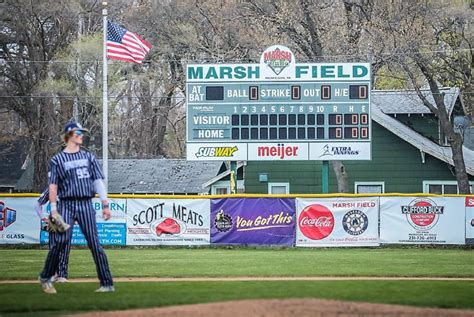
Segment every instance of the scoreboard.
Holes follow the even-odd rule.
[[[366,63],[347,63],[297,64],[291,51],[283,46],[276,45],[267,49],[262,55],[260,64],[199,64],[187,66],[187,83],[186,87],[187,105],[187,160],[371,160],[370,79],[370,65]]]

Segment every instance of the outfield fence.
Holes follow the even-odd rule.
[[[160,245],[185,246],[210,245],[271,245],[305,247],[349,247],[378,246],[384,244],[448,244],[461,245],[474,243],[474,196],[442,196],[418,194],[357,195],[351,194],[308,195],[239,195],[206,196],[111,195],[110,206],[112,218],[105,222],[101,217],[101,202],[96,198],[92,199],[97,215],[97,226],[100,239],[103,245],[155,246]],[[36,209],[38,194],[1,194],[0,199],[0,244],[48,244],[49,233],[41,230],[41,218],[48,216],[49,204]],[[72,245],[87,245],[80,228],[76,225],[73,230]]]

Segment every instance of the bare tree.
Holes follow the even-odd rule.
[[[296,2],[289,2],[285,0],[268,2],[256,0],[247,0],[248,15],[255,21],[272,34],[280,34],[285,36],[280,41],[291,43],[304,61],[316,62],[321,61],[336,61],[340,59],[353,62],[358,61],[366,61],[361,53],[364,47],[361,43],[364,35],[365,26],[371,19],[374,4],[368,0],[345,0],[341,2],[300,0]],[[333,170],[336,176],[339,192],[349,192],[348,172],[342,161],[332,161]],[[382,60],[372,58],[372,65],[375,72],[383,64]],[[372,48],[369,53],[374,56]]]
[[[472,48],[473,33],[469,28],[472,24],[472,9],[466,4],[455,4],[450,1],[420,1],[413,3],[401,1],[393,1],[388,5],[378,7],[377,19],[373,24],[372,31],[379,39],[383,39],[390,53],[394,55],[391,60],[403,69],[424,105],[436,116],[452,150],[454,165],[460,193],[466,194],[470,193],[470,189],[463,156],[462,136],[454,130],[443,96],[440,92],[439,85],[456,86],[461,87],[465,108],[472,119],[472,68],[474,64]],[[428,86],[434,99],[434,104],[430,103],[420,88],[424,85]]]
[[[0,73],[3,79],[1,88],[4,95],[9,96],[6,100],[6,107],[16,112],[28,127],[28,135],[31,139],[33,144],[33,160],[35,162],[34,191],[41,191],[47,183],[47,163],[54,149],[59,131],[56,116],[57,105],[52,98],[36,94],[39,83],[46,78],[50,61],[55,55],[59,51],[71,41],[74,28],[76,24],[77,14],[72,8],[74,4],[68,1],[56,1],[30,2],[9,0],[1,3],[3,11],[1,19],[3,27],[0,31],[0,58],[3,64]]]

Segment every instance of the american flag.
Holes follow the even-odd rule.
[[[115,23],[107,21],[107,57],[111,59],[127,61],[137,63],[141,63],[145,56],[150,50],[153,47],[146,41],[138,35],[128,31],[124,28]]]

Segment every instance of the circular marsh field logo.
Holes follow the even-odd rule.
[[[351,210],[343,216],[342,223],[344,230],[351,235],[359,235],[365,232],[368,226],[368,217],[362,211],[358,210]]]

